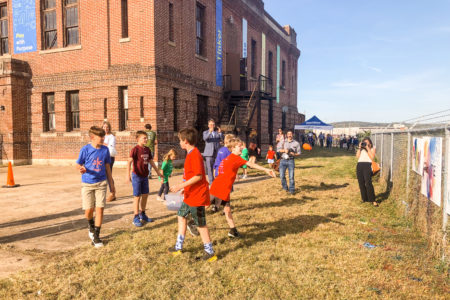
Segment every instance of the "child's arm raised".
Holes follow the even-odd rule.
[[[114,182],[112,178],[112,175],[110,165],[111,164],[107,163],[106,162],[105,167],[107,178],[110,188],[111,193],[115,193],[115,189]]]
[[[274,178],[276,177],[275,172],[272,170],[262,167],[255,163],[248,161],[246,164],[248,167],[263,171],[267,173],[270,176]]]
[[[183,189],[186,187],[196,183],[202,180],[202,175],[198,175],[194,176],[188,180],[180,184],[170,187],[170,191],[175,192],[175,193],[182,189]]]

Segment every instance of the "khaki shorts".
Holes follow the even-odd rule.
[[[82,183],[82,207],[84,210],[89,209],[96,207],[100,207],[101,208],[105,207],[106,199],[107,185],[107,181],[105,180],[100,182],[92,184]]]

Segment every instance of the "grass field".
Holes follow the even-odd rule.
[[[47,258],[43,265],[0,281],[0,299],[30,298],[59,299],[79,298],[84,299],[254,299],[446,299],[450,296],[448,266],[430,257],[425,242],[407,221],[396,215],[395,199],[385,199],[378,208],[361,203],[354,170],[356,162],[354,157],[338,150],[334,152],[315,150],[296,160],[296,185],[298,192],[294,197],[280,190],[280,179],[267,179],[252,171],[249,185],[238,184],[231,198],[235,221],[243,237],[239,239],[228,239],[225,217],[220,213],[206,216],[219,260],[212,263],[195,260],[202,252],[201,240],[187,235],[185,245],[185,253],[178,257],[170,257],[166,251],[175,242],[177,226],[175,216],[171,216],[139,229],[130,228],[105,237],[106,245],[102,250],[86,247],[59,253]],[[383,185],[375,184],[376,192],[380,195],[384,190]],[[374,248],[365,248],[364,243],[370,243]]]

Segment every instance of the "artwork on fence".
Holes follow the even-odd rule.
[[[412,169],[421,176],[422,176],[423,172],[423,139],[421,138],[414,138],[413,143],[413,150],[412,165]]]
[[[423,170],[421,190],[422,194],[439,206],[441,205],[441,191],[442,157],[442,138],[438,137],[423,137]]]

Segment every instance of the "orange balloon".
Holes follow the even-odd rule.
[[[310,144],[305,143],[304,145],[303,143],[303,149],[308,151],[312,150],[312,148]]]

